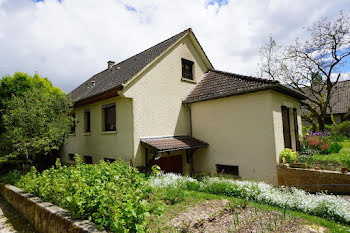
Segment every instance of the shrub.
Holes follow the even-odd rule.
[[[328,149],[327,154],[339,153],[339,152],[342,148],[342,146],[339,142],[335,142],[331,144]]]
[[[280,153],[280,162],[287,163],[294,163],[296,161],[297,157],[297,152],[293,152],[292,150],[293,149],[285,148],[283,152],[282,150]]]
[[[198,180],[173,174],[161,174],[156,176],[151,177],[151,183],[153,187],[160,187],[164,188],[168,186],[175,186],[179,189],[183,189],[185,188],[189,190],[224,195],[232,197],[239,197],[243,199],[250,200],[293,210],[301,211],[305,213],[319,216],[349,224],[350,222],[350,202],[336,196],[332,196],[321,193],[314,195],[298,189],[296,188],[275,188],[271,185],[261,182],[236,180],[217,177],[206,177],[199,181]]]
[[[338,153],[342,147],[338,140],[341,139],[335,135],[331,135],[327,132],[320,132],[314,131],[316,132],[309,132],[304,135],[301,141],[301,152],[304,154],[314,154],[318,153],[323,154]]]
[[[13,170],[11,171],[5,175],[0,176],[0,181],[1,183],[10,184],[14,184],[21,178],[22,174],[19,170]]]
[[[74,218],[84,219],[88,219],[105,228],[110,231],[121,232],[129,231],[132,232],[145,232],[150,219],[149,217],[151,213],[158,214],[157,207],[148,202],[152,197],[153,189],[145,179],[141,177],[137,170],[128,164],[121,161],[116,161],[112,163],[107,163],[101,160],[99,164],[83,164],[80,157],[76,157],[76,165],[68,167],[62,165],[57,161],[56,166],[44,171],[40,174],[34,168],[17,182],[16,186],[27,192],[37,195],[44,201],[51,202],[70,211]]]
[[[342,135],[344,137],[350,138],[350,121],[346,121],[344,122],[343,122],[335,126],[333,132],[336,134]]]

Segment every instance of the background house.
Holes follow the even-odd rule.
[[[333,95],[330,102],[330,106],[332,110],[333,118],[335,122],[337,124],[350,119],[349,113],[350,109],[350,80],[344,80],[346,81],[341,81],[339,82],[335,85],[333,91],[334,89]],[[302,108],[302,115],[303,125],[308,126],[310,126],[312,123],[309,117],[308,118],[308,114],[310,114],[306,108]],[[325,119],[325,123],[328,124],[333,124],[331,117],[331,112],[329,108],[327,111],[327,115]],[[309,92],[305,92],[306,94]],[[309,95],[311,96],[311,92]]]
[[[282,85],[277,82],[234,74],[215,70],[190,28],[140,53],[117,64],[108,61],[107,69],[95,75],[71,92],[71,96],[75,102],[74,109],[77,125],[60,152],[63,161],[70,163],[75,152],[83,156],[86,162],[95,163],[102,159],[113,161],[118,158],[128,161],[134,166],[147,170],[154,164],[158,164],[164,171],[181,173],[200,172],[219,172],[237,175],[243,178],[263,180],[272,183],[277,183],[277,165],[279,152],[286,147],[297,149],[298,143],[298,136],[301,132],[300,101],[304,96]]]

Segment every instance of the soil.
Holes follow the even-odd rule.
[[[203,203],[200,203],[178,214],[169,222],[168,227],[172,233],[174,229],[178,232],[192,232],[196,233],[223,232],[237,232],[241,233],[246,232],[293,232],[300,233],[304,232],[315,233],[322,233],[328,231],[325,228],[305,223],[304,220],[292,217],[276,211],[264,211],[248,206],[241,206],[233,205],[227,200],[210,200]]]

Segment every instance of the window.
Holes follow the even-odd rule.
[[[115,104],[108,104],[110,105],[106,105],[102,106],[103,110],[103,115],[104,123],[103,128],[104,126],[104,131],[115,131],[116,129],[116,109]]]
[[[289,109],[289,108],[288,108],[284,106],[281,107],[282,113],[282,120],[283,128],[284,144],[285,148],[292,148],[291,138],[290,127]]]
[[[105,163],[106,162],[112,163],[116,160],[114,159],[108,158],[104,158]]]
[[[239,168],[238,166],[226,165],[216,164],[217,168],[217,173],[233,175],[238,176],[239,174]]]
[[[85,131],[85,133],[90,133],[91,128],[90,115],[90,110],[85,110],[84,117],[84,121],[85,127],[84,125]]]
[[[92,164],[92,156],[85,155],[84,158],[84,162],[87,164]]]
[[[73,123],[71,127],[71,132],[69,133],[74,134],[75,134],[76,128],[76,122],[75,113],[72,113],[71,116],[72,117],[74,122]]]
[[[295,108],[293,108],[293,114],[294,128],[295,138],[296,146],[296,150],[299,151],[300,149],[299,133],[298,125],[297,114],[297,109]]]
[[[69,155],[68,153],[69,160],[74,161],[74,154],[70,153]]]
[[[193,80],[193,62],[182,58],[182,78]]]

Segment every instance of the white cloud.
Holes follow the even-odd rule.
[[[43,2],[35,3],[28,0],[0,0],[0,75],[11,74],[16,71],[24,71],[32,74],[36,71],[52,80],[54,84],[68,92],[92,75],[104,69],[108,60],[120,61],[153,45],[189,27],[193,28],[194,32],[211,60],[215,68],[245,74],[255,75],[258,59],[258,51],[270,33],[279,41],[287,42],[303,34],[302,28],[322,16],[335,16],[341,8],[347,13],[350,8],[346,0],[324,1],[320,4],[317,0],[284,1],[270,0],[250,0],[244,1],[232,0],[223,5],[217,4],[209,5],[209,0],[178,0],[174,1],[154,0],[135,0],[131,1],[121,0],[64,0],[60,3],[56,0],[47,0]]]

